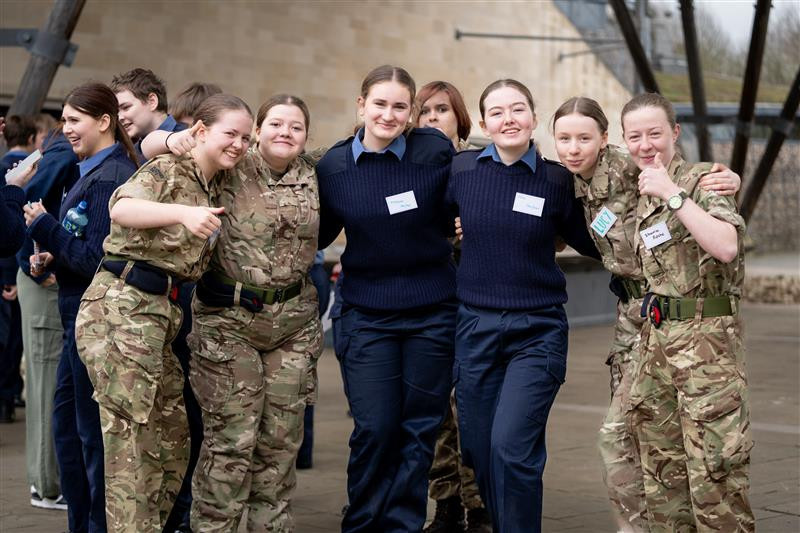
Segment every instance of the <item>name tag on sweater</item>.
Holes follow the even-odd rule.
[[[671,235],[665,222],[662,222],[640,231],[641,236],[645,245],[648,250],[665,242],[671,240]]]
[[[390,196],[385,198],[389,211],[391,215],[419,208],[418,207],[413,190],[406,192]]]
[[[517,192],[516,194],[512,210],[518,212],[539,217],[542,215],[545,199],[540,197],[525,194]]]
[[[618,217],[606,207],[604,206],[592,222],[590,227],[601,237],[605,237],[609,230],[616,222]]]

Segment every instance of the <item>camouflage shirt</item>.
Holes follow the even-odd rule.
[[[124,227],[112,222],[110,233],[103,243],[104,253],[146,262],[167,272],[184,279],[197,280],[206,268],[211,256],[209,240],[193,235],[182,223],[159,228],[141,229]],[[124,184],[113,193],[109,202],[109,210],[122,198],[132,198],[162,203],[196,206],[209,206],[209,186],[197,164],[189,153],[179,157],[171,155],[161,155],[146,163]]]
[[[666,202],[656,197],[642,196],[639,201],[637,211],[636,245],[646,279],[653,292],[662,296],[677,297],[700,297],[730,295],[740,296],[744,273],[743,239],[745,230],[745,223],[738,213],[732,196],[722,196],[697,186],[699,179],[710,171],[711,163],[688,164],[677,153],[668,166],[668,174],[677,185],[686,191],[691,199],[713,217],[731,224],[737,229],[739,248],[738,256],[728,264],[718,261],[700,247],[695,239],[680,221],[676,213],[668,210]],[[669,241],[647,249],[639,232],[664,221],[671,236]]]
[[[636,232],[636,208],[638,200],[638,178],[639,170],[628,155],[616,146],[608,145],[600,154],[593,176],[585,177],[575,173],[574,180],[576,197],[581,199],[589,232],[601,256],[605,268],[612,273],[629,278],[640,280],[644,279],[634,243],[634,236]]]
[[[211,268],[243,283],[265,288],[286,286],[301,280],[306,276],[313,262],[317,248],[319,225],[319,196],[315,169],[306,158],[298,157],[291,163],[284,176],[274,176],[255,145],[225,180],[217,181],[218,205],[226,207],[227,216],[223,217],[220,241],[213,256]]]

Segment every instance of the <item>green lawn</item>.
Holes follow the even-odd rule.
[[[729,102],[738,103],[741,97],[742,85],[742,79],[726,79],[711,75],[704,75],[704,83],[707,102]],[[691,94],[688,75],[682,74],[672,74],[660,72],[655,72],[656,79],[664,96],[674,102],[691,102]],[[789,87],[773,85],[760,82],[758,90],[757,101],[768,103],[783,103],[787,95]]]

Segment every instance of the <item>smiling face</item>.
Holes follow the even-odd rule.
[[[444,91],[438,91],[425,101],[421,107],[418,122],[418,127],[429,127],[438,129],[448,137],[456,146],[458,143],[458,120],[453,108],[451,100],[448,94]]]
[[[253,123],[252,117],[245,110],[224,110],[215,122],[207,127],[201,127],[197,134],[198,145],[193,151],[207,166],[211,174],[219,170],[233,168],[243,157],[250,144],[250,134]]]
[[[104,136],[110,135],[111,118],[106,114],[97,119],[66,104],[63,108],[62,115],[63,126],[62,130],[65,136],[70,143],[75,154],[81,159],[92,156],[100,150]]]
[[[559,117],[554,124],[554,129],[556,148],[560,161],[572,172],[587,177],[591,176],[594,172],[600,151],[607,145],[607,132],[601,132],[598,123],[592,118],[576,112]]]
[[[366,97],[359,97],[358,102],[359,113],[363,120],[365,129],[364,144],[368,149],[376,151],[384,148],[403,132],[409,121],[412,109],[411,100],[411,93],[407,87],[396,81],[386,81],[371,85]]]
[[[271,169],[281,172],[304,150],[307,138],[307,127],[304,114],[297,105],[278,104],[270,108],[261,125],[257,128],[256,132],[259,142],[259,150]]]
[[[626,113],[622,118],[623,128],[623,137],[632,158],[640,170],[654,166],[654,160],[656,153],[660,153],[662,163],[667,167],[675,154],[675,145],[680,133],[679,125],[671,126],[665,111],[661,107],[645,106]]]
[[[139,100],[131,91],[127,89],[116,93],[119,109],[119,121],[127,133],[130,138],[135,140],[145,136],[157,128],[159,124],[154,124],[158,119],[159,115],[155,112],[158,104],[158,97],[152,92],[146,101]]]
[[[512,152],[527,151],[534,130],[537,124],[534,114],[525,96],[516,88],[508,86],[502,86],[489,93],[483,101],[485,111],[480,125],[485,135],[491,138],[498,150]]]

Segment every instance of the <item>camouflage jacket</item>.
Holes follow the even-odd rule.
[[[711,163],[688,164],[677,153],[668,166],[668,172],[673,181],[686,192],[693,201],[713,217],[736,226],[739,242],[739,253],[734,260],[726,264],[715,259],[701,248],[695,239],[680,221],[676,213],[668,210],[666,202],[656,197],[642,196],[638,202],[636,226],[636,245],[646,279],[652,291],[657,294],[672,297],[701,297],[725,295],[740,296],[744,273],[743,237],[745,230],[745,223],[738,213],[732,196],[722,196],[697,186],[699,179],[710,171]],[[647,250],[640,232],[664,221],[672,238]]]
[[[273,174],[255,145],[249,150],[245,157],[226,178],[217,182],[217,204],[225,207],[228,216],[223,217],[220,242],[215,251],[210,268],[246,284],[264,288],[282,287],[304,279],[312,265],[317,248],[319,225],[319,196],[315,169],[306,158],[298,157],[290,165],[286,173],[280,177]]]
[[[195,236],[182,223],[164,227],[147,229],[127,228],[112,222],[110,233],[103,243],[104,253],[146,262],[165,271],[184,279],[197,280],[206,268],[210,259],[213,246],[210,240]],[[133,198],[162,203],[196,206],[210,206],[210,188],[199,167],[189,153],[179,157],[171,155],[161,155],[146,163],[124,184],[113,193],[109,202],[109,210],[122,198]]]
[[[636,210],[638,199],[638,169],[629,156],[616,146],[608,145],[600,154],[593,176],[587,178],[575,173],[574,180],[576,197],[581,199],[589,232],[601,256],[605,268],[612,273],[625,277],[640,280],[644,279],[639,258],[634,245],[634,236],[636,232]]]

